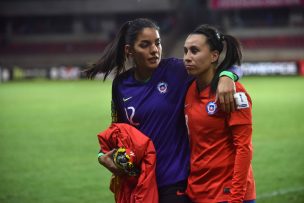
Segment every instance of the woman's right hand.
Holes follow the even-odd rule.
[[[121,169],[117,167],[113,161],[113,154],[115,151],[115,149],[112,150],[102,156],[98,158],[99,163],[102,165],[115,175],[120,176],[125,174],[125,172]]]

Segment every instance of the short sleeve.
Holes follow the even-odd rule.
[[[245,89],[240,83],[236,82],[236,94],[234,95],[236,103],[236,111],[232,112],[228,117],[228,125],[231,126],[241,125],[245,125],[247,124],[252,125],[252,102],[250,96]]]
[[[237,66],[233,66],[227,69],[229,70],[226,70],[232,72],[236,77],[237,75],[237,80],[235,81],[237,81],[243,77],[243,72],[241,68]]]

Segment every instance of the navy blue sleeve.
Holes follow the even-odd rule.
[[[233,67],[228,68],[228,70],[226,70],[232,72],[236,77],[237,75],[237,80],[235,81],[237,81],[243,77],[243,72],[241,68],[236,66],[231,66]]]

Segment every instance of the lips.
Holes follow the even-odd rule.
[[[148,61],[151,63],[154,63],[158,62],[159,58],[160,57],[155,57],[157,56],[149,58],[148,57]]]
[[[195,67],[192,65],[188,65],[186,64],[185,66],[187,71],[188,69],[189,71],[194,69]]]

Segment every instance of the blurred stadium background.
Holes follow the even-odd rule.
[[[84,80],[81,71],[86,64],[96,61],[102,50],[113,37],[122,23],[140,17],[151,18],[160,24],[164,56],[182,57],[183,43],[187,34],[199,24],[207,23],[235,36],[242,42],[244,55],[242,68],[246,76],[241,81],[247,88],[253,99],[254,127],[254,145],[255,151],[253,164],[257,185],[258,202],[304,203],[304,138],[303,111],[304,97],[303,91],[304,83],[304,0],[186,0],[51,0],[0,0],[0,199],[0,203],[23,202],[114,202],[108,187],[111,175],[97,163],[98,144],[96,134],[106,128],[110,122],[110,104],[111,82],[90,81]]]

